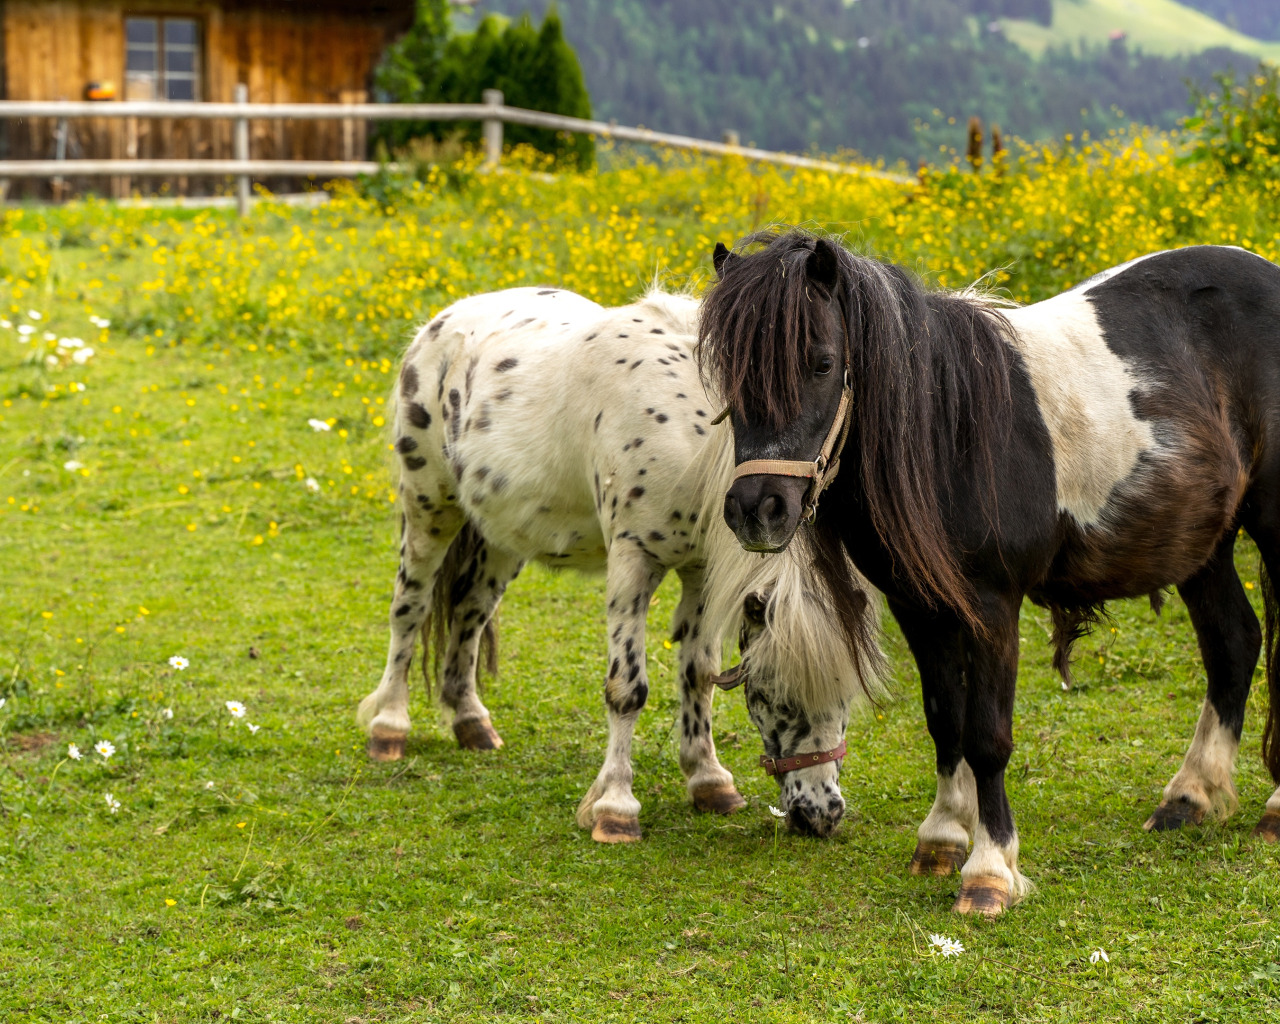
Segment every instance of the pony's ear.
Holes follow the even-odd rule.
[[[807,276],[811,281],[824,287],[828,293],[834,295],[839,273],[839,255],[834,244],[826,239],[818,239],[812,252],[807,259],[805,266]]]
[[[723,280],[725,263],[730,263],[738,258],[721,242],[717,242],[713,254],[713,266],[718,276]]]

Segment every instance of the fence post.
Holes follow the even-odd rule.
[[[68,123],[66,117],[58,119],[55,130],[55,159],[60,162],[65,161],[66,157],[68,130]],[[61,201],[64,179],[59,175],[53,178],[51,182],[51,190],[55,201]]]
[[[499,166],[501,158],[503,142],[503,122],[496,118],[485,118],[483,122],[483,137],[486,157],[485,162],[487,168],[493,170]],[[501,90],[487,89],[482,92],[483,104],[500,108],[504,102],[504,95]]]
[[[727,129],[722,134],[722,142],[727,145],[734,146],[740,146],[740,136],[737,130]]]
[[[249,161],[249,125],[247,117],[237,116],[234,123],[234,159],[245,162]],[[243,218],[248,216],[250,201],[250,175],[241,173],[237,178],[237,207],[239,216]],[[241,82],[235,86],[235,103],[240,104],[248,104],[248,86]]]

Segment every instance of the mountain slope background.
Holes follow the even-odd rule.
[[[710,138],[735,129],[744,142],[790,151],[850,149],[889,161],[937,160],[940,147],[963,147],[964,124],[972,114],[1028,140],[1087,130],[1097,133],[1134,121],[1169,128],[1190,111],[1186,81],[1209,86],[1216,71],[1248,72],[1276,46],[1204,18],[1208,14],[1271,33],[1273,0],[1194,0],[1199,10],[1168,0],[1123,0],[1126,11],[1161,15],[1117,24],[1113,0],[698,0],[557,0],[566,37],[578,52],[596,117]],[[1222,37],[1252,51],[1223,46],[1178,53],[1178,23],[1199,20],[1220,28]],[[549,0],[481,0],[474,15],[458,19],[463,29],[485,13],[544,15]],[[1073,39],[1062,27],[1092,12],[1091,37]]]

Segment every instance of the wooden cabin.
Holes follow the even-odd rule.
[[[234,101],[236,84],[247,84],[249,102],[362,102],[368,99],[373,71],[385,47],[414,22],[415,0],[0,0],[0,98],[16,100],[157,100]],[[69,119],[64,144],[66,158],[232,158],[232,124],[227,120]],[[364,159],[366,146],[364,123],[251,121],[250,154],[261,159]],[[58,143],[54,119],[0,121],[0,159],[55,158]],[[147,183],[116,180],[108,190],[99,178],[95,190],[122,194]],[[213,182],[191,178],[190,191],[208,191]],[[178,191],[187,191],[187,182],[173,182]]]

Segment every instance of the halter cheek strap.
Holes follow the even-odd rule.
[[[817,458],[811,462],[795,460],[749,460],[738,465],[732,482],[747,476],[762,475],[788,476],[800,478],[810,478],[811,482],[804,495],[802,519],[807,522],[813,522],[820,496],[835,478],[839,470],[839,458],[848,435],[852,397],[848,368],[846,368],[841,398],[834,418]],[[717,420],[729,412],[727,408]]]
[[[760,764],[769,776],[779,776],[793,771],[843,758],[847,751],[847,743],[843,739],[837,747],[827,751],[802,754],[786,758],[774,758],[763,754],[760,758]]]

